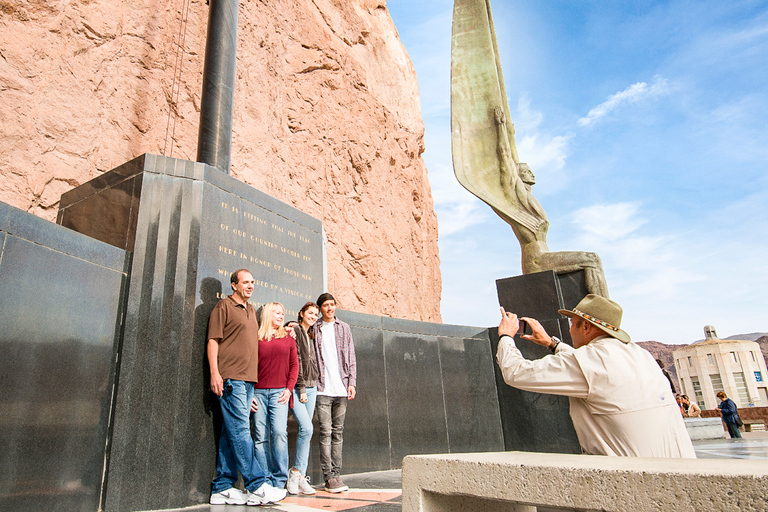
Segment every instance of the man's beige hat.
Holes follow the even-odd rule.
[[[629,343],[631,340],[630,336],[624,331],[620,329],[620,325],[623,313],[622,308],[615,302],[609,299],[593,294],[589,294],[581,300],[573,310],[559,310],[558,313],[571,317],[581,317],[605,332],[610,336],[616,338],[625,343]]]

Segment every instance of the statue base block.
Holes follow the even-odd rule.
[[[504,381],[499,367],[495,364],[495,372],[505,445],[505,450],[531,451],[561,453],[580,453],[581,451],[569,414],[569,402],[567,397],[522,391],[507,385]],[[552,271],[542,272],[497,280],[497,291],[500,305],[506,310],[521,316],[534,318],[540,322],[548,333],[571,345],[568,319],[558,313],[558,309],[573,309],[587,293],[583,270],[562,275]],[[550,354],[546,348],[516,336],[515,341],[523,356],[529,359],[538,359]],[[496,353],[498,342],[497,329],[490,329],[492,351]]]

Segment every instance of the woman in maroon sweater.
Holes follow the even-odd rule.
[[[283,328],[284,308],[281,303],[273,302],[263,306],[258,334],[259,356],[258,381],[255,385],[255,412],[252,416],[255,433],[255,454],[260,465],[268,473],[271,484],[278,489],[284,489],[287,480],[289,460],[287,436],[287,420],[290,400],[298,377],[299,365],[295,339]],[[271,443],[271,454],[267,453]]]

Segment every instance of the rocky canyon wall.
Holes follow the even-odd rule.
[[[415,73],[383,0],[240,0],[240,10],[231,175],[322,220],[328,236],[329,288],[344,309],[417,320],[440,321],[439,305],[441,286],[437,240],[437,222],[423,159],[423,131]],[[53,221],[61,193],[146,152],[195,160],[208,6],[201,0],[0,0],[0,200]]]

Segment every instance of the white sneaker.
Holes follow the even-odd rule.
[[[226,504],[235,505],[242,505],[247,503],[247,494],[233,487],[221,492],[211,494],[209,503],[213,505],[222,505]]]
[[[299,483],[302,477],[299,471],[293,468],[289,472],[289,473],[286,485],[286,489],[288,493],[294,495],[299,494]]]
[[[309,495],[316,494],[315,489],[310,485],[308,476],[301,477],[299,481],[298,487],[301,494]]]
[[[287,491],[283,489],[278,489],[272,486],[269,483],[265,482],[254,492],[248,491],[246,504],[250,506],[254,506],[270,504],[279,502],[286,497]]]

